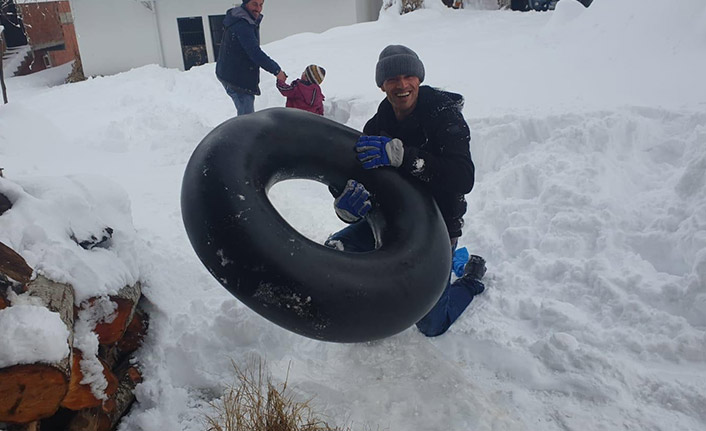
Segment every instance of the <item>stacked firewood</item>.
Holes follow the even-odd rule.
[[[114,303],[114,311],[92,323],[92,331],[96,334],[99,344],[98,352],[82,352],[74,343],[74,329],[82,315],[101,315],[91,307],[103,307],[107,298],[92,298],[75,305],[73,286],[55,282],[35,273],[21,256],[0,241],[0,312],[18,302],[26,303],[29,296],[34,304],[40,304],[60,316],[70,335],[68,339],[69,353],[62,361],[55,363],[21,363],[0,368],[0,430],[36,430],[107,431],[115,428],[134,400],[134,389],[141,380],[141,375],[133,355],[140,345],[147,329],[148,319],[140,304],[142,296],[140,283],[125,287],[107,299]],[[93,364],[97,361],[102,365],[105,382],[100,394],[85,381],[81,362],[88,355],[94,355]],[[11,206],[8,200],[0,193],[0,215]],[[0,351],[10,347],[5,344],[19,341],[0,339]]]

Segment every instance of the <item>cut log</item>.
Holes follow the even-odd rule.
[[[60,403],[68,391],[71,370],[70,361],[70,354],[60,362],[49,364],[22,364],[0,369],[0,422],[25,423],[48,417],[58,410]],[[27,294],[41,299],[45,306],[50,310],[58,313],[69,331],[69,346],[71,346],[73,337],[73,307],[74,299],[73,288],[69,285],[54,282],[40,275],[27,285]]]
[[[71,285],[55,282],[39,274],[36,278],[29,283],[27,291],[30,296],[40,298],[49,310],[59,313],[62,320],[65,323],[71,334],[73,334],[74,316],[74,292]]]
[[[30,296],[40,298],[48,309],[59,314],[62,320],[65,324],[70,334],[68,342],[70,348],[73,344],[74,310],[74,291],[71,285],[55,282],[41,275],[39,275],[27,285],[27,291]],[[70,363],[67,358],[66,368],[70,370]]]
[[[0,273],[13,280],[21,284],[27,284],[30,280],[32,276],[33,270],[19,254],[0,241]]]
[[[127,328],[123,337],[117,343],[118,348],[124,353],[131,353],[138,349],[141,345],[145,335],[146,335],[149,323],[149,319],[147,314],[143,310],[138,307],[135,312]]]
[[[71,419],[75,416],[76,412],[65,408],[60,408],[54,415],[48,418],[44,419],[40,422],[40,431],[62,431],[66,429],[68,424]]]
[[[135,386],[143,380],[138,369],[132,365],[132,358],[128,358],[120,366],[119,382],[117,391],[111,399],[112,403],[104,403],[103,408],[99,407],[78,411],[65,430],[70,431],[109,431],[115,428],[120,420],[126,413],[135,399],[134,392]]]
[[[6,368],[0,370],[0,418],[0,422],[27,423],[53,415],[58,410],[60,402],[68,391],[69,375],[68,368],[64,369],[60,366],[55,366],[44,364],[31,364],[29,365],[18,365]]]
[[[33,270],[27,264],[23,257],[0,241],[0,310],[10,305],[8,298],[9,293],[8,289],[12,289],[16,293],[22,293],[28,290],[26,286],[29,282],[32,276]]]
[[[69,423],[65,431],[112,431],[110,419],[106,413],[99,408],[93,408],[89,409],[78,411]]]
[[[62,401],[60,406],[73,410],[79,410],[102,405],[103,400],[95,397],[89,385],[81,384],[81,380],[85,377],[81,369],[80,362],[83,358],[82,352],[77,349],[73,349],[73,359],[71,371],[71,375],[68,392]],[[103,374],[108,384],[105,393],[109,399],[117,389],[118,382],[117,378],[111,371],[105,362],[99,359],[103,367]]]
[[[141,295],[141,287],[139,282],[134,285],[124,287],[115,295],[109,295],[110,300],[118,305],[115,312],[96,325],[94,332],[98,335],[99,343],[103,345],[113,344],[123,337],[127,327],[133,316],[139,299]],[[97,300],[97,298],[91,298],[82,305],[83,308],[92,306]]]
[[[147,331],[148,323],[148,315],[138,306],[127,328],[123,337],[117,342],[111,345],[100,345],[99,357],[107,363],[109,367],[113,368],[123,361],[129,355],[139,348]]]
[[[40,423],[39,421],[34,421],[34,422],[23,424],[18,424],[10,425],[7,429],[7,431],[39,431],[41,430]]]

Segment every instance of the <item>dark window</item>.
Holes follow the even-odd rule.
[[[66,50],[66,48],[65,43],[59,43],[59,44],[51,46],[46,48],[46,51],[61,51]]]
[[[209,23],[214,53],[214,57],[217,62],[218,59],[219,51],[224,31],[223,22],[225,15],[213,15],[209,17]]]
[[[13,1],[0,0],[0,23],[4,28],[5,41],[8,48],[21,46],[29,44],[28,43],[25,33],[24,24],[17,13],[17,9]]]
[[[201,17],[190,17],[186,18],[178,18],[177,20],[185,70],[189,70],[191,67],[204,64],[208,62],[203,24]]]

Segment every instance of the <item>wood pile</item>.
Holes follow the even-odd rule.
[[[68,344],[70,352],[61,362],[18,364],[0,368],[0,430],[25,431],[34,430],[108,431],[115,429],[120,419],[128,410],[134,399],[134,388],[142,379],[133,355],[140,345],[148,327],[148,317],[139,304],[142,297],[140,283],[124,287],[117,294],[109,296],[108,300],[115,304],[115,312],[98,319],[92,327],[99,343],[98,353],[81,351],[74,344],[75,325],[84,313],[99,313],[91,307],[105,306],[106,298],[91,298],[76,306],[72,286],[55,282],[35,273],[21,256],[0,241],[0,311],[13,305],[17,299],[31,297],[33,305],[39,303],[51,311],[58,313],[69,332]],[[95,388],[83,383],[84,373],[82,362],[87,354],[96,356],[91,363],[101,363],[106,384],[97,395]],[[5,196],[0,193],[0,216],[7,208]],[[0,343],[0,351],[9,347],[5,344],[17,341],[2,339]]]

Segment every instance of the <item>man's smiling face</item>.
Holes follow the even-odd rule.
[[[252,0],[250,1],[244,5],[245,7],[255,19],[258,19],[262,11],[264,3],[264,0]]]
[[[398,75],[398,76],[386,79],[381,87],[382,91],[386,93],[387,99],[391,104],[397,118],[399,120],[403,119],[413,111],[417,103],[420,80],[418,77],[409,75]]]

